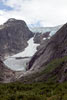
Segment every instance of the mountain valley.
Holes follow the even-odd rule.
[[[67,100],[67,23],[62,26],[62,25],[54,27],[44,27],[32,28],[30,27],[28,28],[26,23],[25,22],[21,20],[17,20],[13,18],[12,18],[7,21],[7,22],[0,26],[0,91],[0,100]]]

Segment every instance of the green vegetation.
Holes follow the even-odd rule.
[[[44,67],[46,67],[44,71],[43,70],[42,74],[45,73],[45,74],[48,73],[52,72],[54,69],[60,66],[62,67],[62,64],[66,62],[67,62],[67,56],[61,58],[59,58],[52,61],[46,66]]]
[[[17,83],[2,84],[0,84],[0,100],[67,100],[67,83],[60,83],[62,84],[56,83],[38,83],[28,84],[24,84],[16,82]]]

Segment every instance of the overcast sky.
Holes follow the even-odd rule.
[[[25,20],[26,23],[30,26],[38,26],[36,27],[41,26],[54,26],[63,24],[67,22],[67,0],[0,0],[0,24],[4,23],[7,19],[12,18],[20,19]]]

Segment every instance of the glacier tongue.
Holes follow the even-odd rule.
[[[35,44],[34,41],[34,37],[32,37],[28,42],[28,44],[27,49],[26,47],[24,51],[13,56],[14,57],[30,57],[34,55],[37,50],[37,46],[41,45],[39,44]]]
[[[9,68],[15,71],[26,71],[26,66],[28,65],[25,65],[29,62],[30,58],[21,59],[17,59],[13,57],[10,57],[4,61],[4,64]]]
[[[10,57],[4,61],[5,62],[3,63],[11,69],[15,71],[26,71],[27,65],[27,64],[30,60],[33,55],[34,55],[37,50],[37,46],[39,46],[39,44],[35,44],[34,41],[34,37],[32,38],[28,41],[28,45],[26,49],[25,47],[25,50],[22,52]]]

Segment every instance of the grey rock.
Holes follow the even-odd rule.
[[[34,34],[30,31],[26,24],[23,20],[17,20],[12,18],[10,19],[5,23],[3,23],[5,24],[1,26],[0,31],[0,54],[2,58],[7,57],[7,56],[15,54],[20,52],[24,50],[25,48],[25,46],[26,48],[28,44],[27,43],[28,40],[32,37],[33,37]]]

